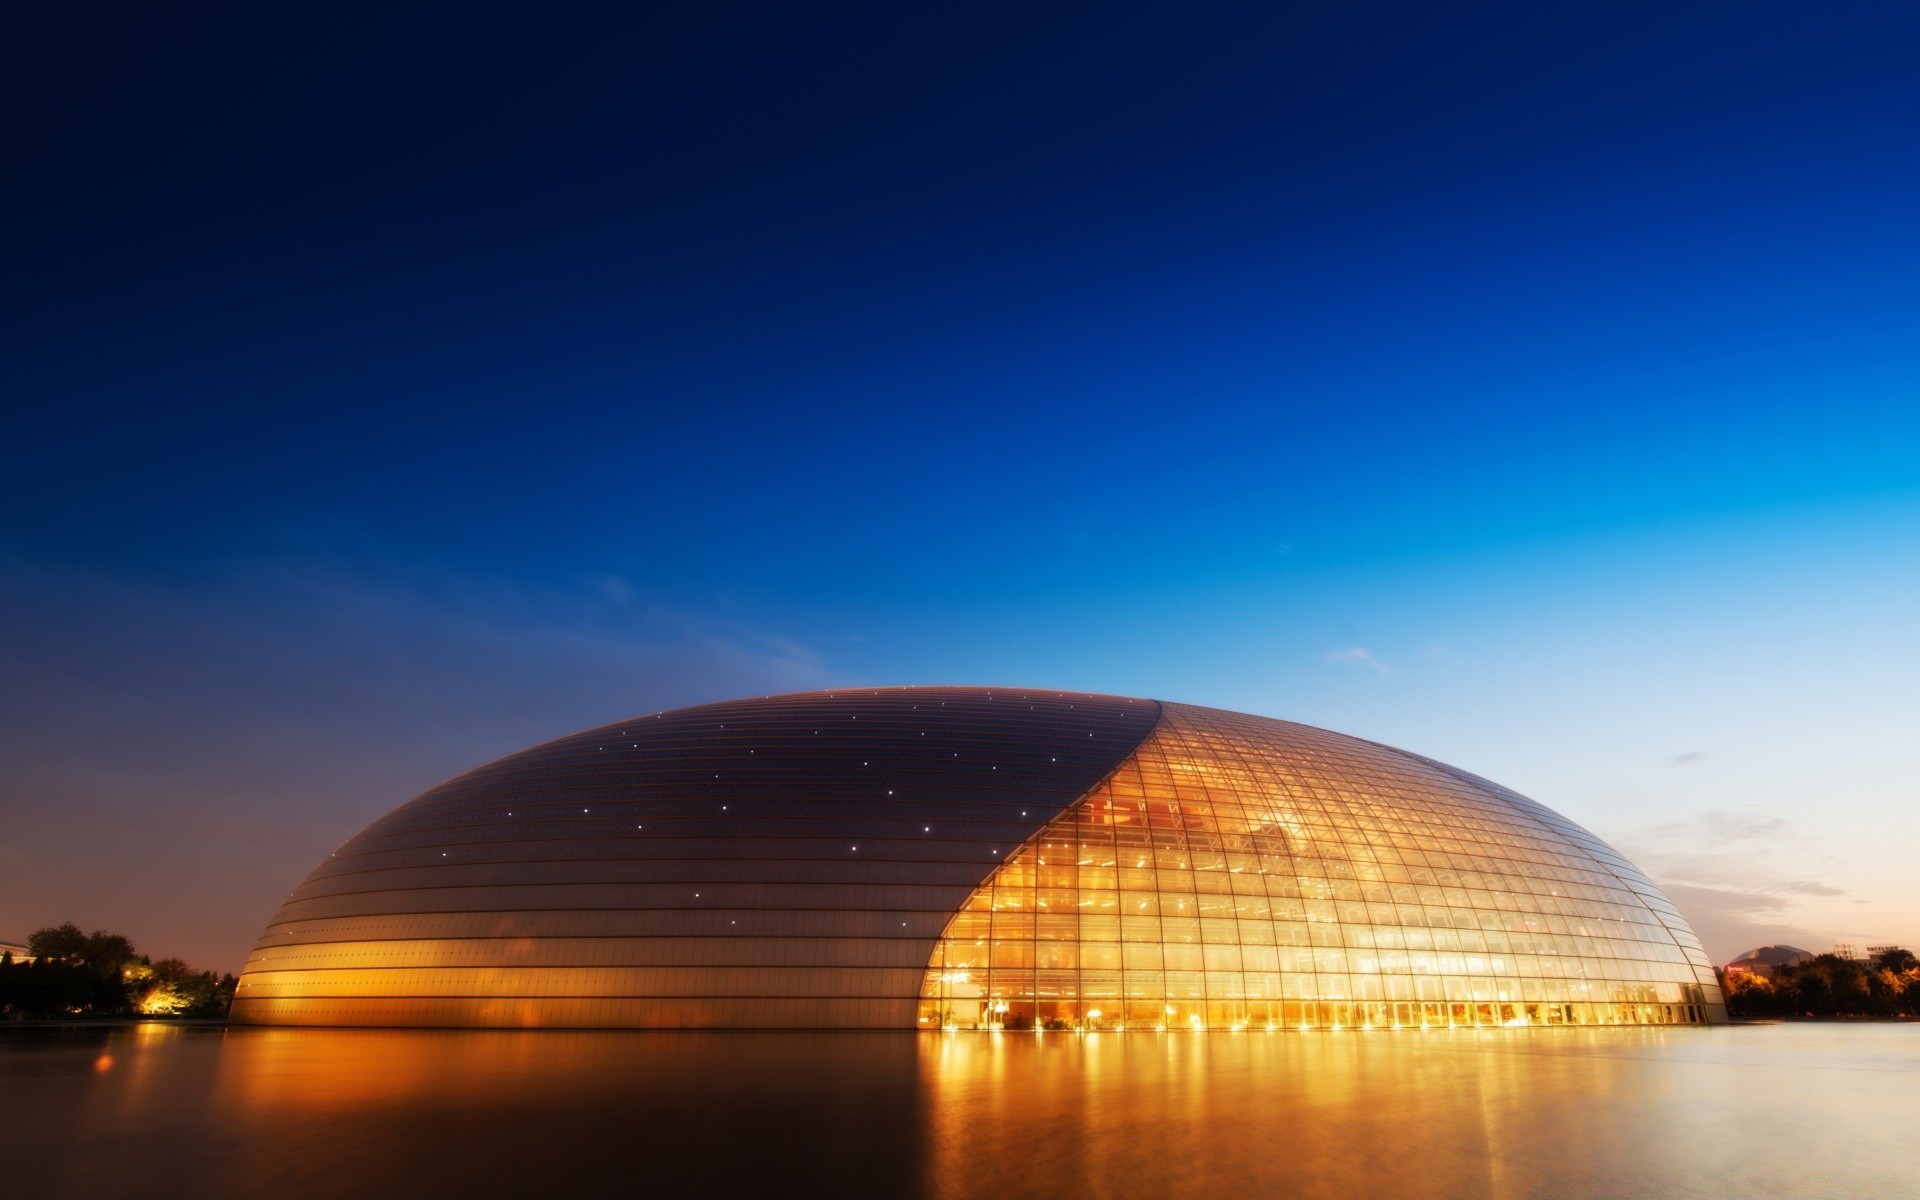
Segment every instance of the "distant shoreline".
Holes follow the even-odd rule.
[[[175,1027],[225,1027],[227,1023],[226,1019],[209,1017],[181,1018],[157,1016],[129,1016],[122,1017],[48,1018],[30,1018],[15,1020],[8,1017],[0,1017],[0,1032],[17,1029],[58,1028],[121,1027],[143,1025],[153,1025]]]

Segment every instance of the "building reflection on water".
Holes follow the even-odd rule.
[[[808,1194],[962,1196],[1742,1194],[1763,1178],[1774,1195],[1920,1195],[1920,1158],[1907,1133],[1920,1124],[1920,1029],[1882,1025],[1276,1034],[647,1034],[205,1029],[149,1026],[0,1033],[0,1117],[11,1197],[146,1194],[283,1197],[559,1194],[627,1190],[657,1194],[726,1194],[751,1188]],[[1563,1179],[1587,1179],[1586,1192],[1551,1191]]]

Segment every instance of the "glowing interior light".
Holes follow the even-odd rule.
[[[1174,1006],[1175,988],[1130,997],[1124,1004],[1149,1007],[1154,999],[1162,999],[1165,1022],[1157,1027],[1149,1017],[1135,1023],[1135,1031],[1189,1027],[1196,1031],[1284,1031],[1291,1016],[1302,1030],[1349,1029],[1351,1016],[1361,1015],[1363,1031],[1454,1026],[1448,1015],[1451,1004],[1361,1001],[1354,998],[1307,995],[1287,1005],[1254,992],[1253,970],[1312,973],[1314,955],[1325,945],[1339,954],[1342,967],[1350,959],[1355,991],[1362,976],[1412,984],[1420,976],[1438,982],[1441,953],[1458,954],[1463,976],[1521,976],[1509,992],[1496,989],[1497,1001],[1513,1007],[1482,1010],[1473,1003],[1461,1006],[1460,1028],[1496,1026],[1521,1027],[1563,1020],[1558,1004],[1526,1016],[1524,1006],[1542,1000],[1527,977],[1539,973],[1524,969],[1529,956],[1550,954],[1548,939],[1604,937],[1625,947],[1649,939],[1612,910],[1567,916],[1564,933],[1549,933],[1549,918],[1526,913],[1510,914],[1513,942],[1462,945],[1472,935],[1436,929],[1423,950],[1389,923],[1372,927],[1364,910],[1353,909],[1356,902],[1404,900],[1398,891],[1433,888],[1458,888],[1460,880],[1436,861],[1431,866],[1407,848],[1423,849],[1418,836],[1403,845],[1397,841],[1405,831],[1377,815],[1400,805],[1395,796],[1371,793],[1366,752],[1345,750],[1327,734],[1325,757],[1336,764],[1351,754],[1349,776],[1309,777],[1297,794],[1285,791],[1294,774],[1311,774],[1300,762],[1314,761],[1319,752],[1269,768],[1263,758],[1267,733],[1249,734],[1238,750],[1228,750],[1240,718],[1169,706],[1167,722],[1156,727],[1154,738],[1134,752],[1143,768],[1154,767],[1141,784],[1122,771],[1120,783],[1094,791],[1065,809],[1032,823],[1031,810],[1017,810],[1029,827],[1042,826],[1042,835],[1017,845],[1006,863],[975,874],[985,877],[965,906],[951,914],[927,913],[922,921],[897,920],[897,926],[942,937],[927,970],[915,979],[933,982],[934,990],[923,990],[919,1029],[1071,1028],[1080,1033],[1119,1031],[1124,1025],[1105,1026],[1103,1007],[1078,1007],[1082,1003],[1115,1002],[1113,976],[1122,968],[1122,943],[1132,941],[1136,924],[1153,927],[1147,945],[1172,973],[1177,955],[1182,969],[1205,974],[1205,992],[1215,1003],[1230,997],[1240,1013],[1231,1017],[1184,994]],[[1629,1022],[1659,1019],[1654,1011],[1667,998],[1650,994],[1650,985],[1621,981],[1606,973],[1593,985],[1567,980],[1568,996],[1594,1005],[1565,1015],[1566,1024]],[[1449,849],[1462,842],[1469,852],[1506,844],[1478,832],[1489,826],[1504,829],[1507,817],[1453,782],[1421,783],[1436,804],[1463,811],[1469,822],[1458,830],[1440,818],[1420,819]],[[1238,917],[1250,922],[1249,912],[1257,914],[1260,929],[1270,920],[1286,932],[1277,946],[1245,944],[1245,977],[1235,955],[1217,981],[1211,945],[1203,961],[1197,928],[1202,920]],[[1225,889],[1213,895],[1197,886],[1220,877],[1207,872],[1252,873],[1287,885],[1268,902],[1263,889]],[[1087,939],[1057,957],[1034,932],[1036,922],[1057,922],[1053,932],[1073,943],[1077,936]],[[1003,937],[1028,947],[1005,974],[988,970]],[[888,870],[894,870],[894,860],[945,859],[931,847],[920,853],[892,844]],[[1556,887],[1538,891],[1568,908],[1590,901],[1578,891]],[[1054,901],[1097,911],[1076,916],[1077,926],[1064,926],[1064,915],[1050,912]],[[1132,845],[1136,853],[1135,876],[1116,878],[1117,857]],[[1131,922],[1116,911],[1126,894],[1136,894],[1138,916]],[[1166,898],[1175,899],[1177,917],[1145,922],[1148,908],[1164,916]],[[736,890],[735,908],[766,906]],[[276,966],[290,964],[295,955],[266,951]],[[303,944],[302,963],[329,952]],[[964,840],[972,827],[963,820],[948,830]],[[606,835],[572,826],[583,843]],[[1370,931],[1364,958],[1352,933]],[[981,745],[969,751],[989,760],[999,750]],[[688,774],[685,795],[696,804],[700,797]],[[1522,842],[1531,847],[1540,835],[1529,827]],[[849,877],[872,871],[842,866],[837,869]],[[329,864],[329,873],[357,862],[358,851],[346,864]],[[1310,731],[1298,736],[1318,748],[1317,736]],[[665,853],[677,839],[649,845]],[[1697,1005],[1686,1008],[1688,1020],[1699,1021]],[[956,964],[962,952],[970,959],[969,968],[943,964]],[[1690,978],[1691,970],[1681,965],[1671,975]],[[610,802],[628,802],[627,794],[615,791]],[[1010,1018],[1010,1010],[1023,1014],[1019,1022],[984,1017]],[[1637,992],[1614,994],[1613,989],[1632,985]],[[1215,736],[1219,741],[1202,750],[1201,741]],[[1262,788],[1276,799],[1254,799]],[[814,843],[813,857],[824,857],[820,843]],[[1210,925],[1204,935],[1210,944],[1216,937]],[[1177,857],[1183,849],[1194,852],[1191,860]],[[1064,963],[1067,969],[1049,978],[1050,971]],[[1235,942],[1232,924],[1222,938]],[[1196,908],[1195,919],[1184,917],[1188,907]],[[1394,884],[1394,896],[1385,895],[1387,882]],[[934,749],[921,754],[929,766]],[[1586,870],[1577,861],[1566,869]],[[1543,850],[1552,859],[1558,849]],[[1151,854],[1140,846],[1159,847]],[[1673,982],[1662,974],[1662,986]]]

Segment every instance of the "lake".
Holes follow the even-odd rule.
[[[1363,1196],[1920,1196],[1920,1025],[1791,1024],[1721,1027],[1311,1033],[878,1034],[530,1032],[235,1029],[149,1025],[0,1028],[0,1194],[12,1199],[130,1195],[288,1198],[597,1193],[734,1194],[770,1189],[803,1194],[948,1197]]]

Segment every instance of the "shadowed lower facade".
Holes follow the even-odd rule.
[[[1497,785],[1413,754],[1294,723],[1150,700],[1033,690],[929,687],[827,692],[744,700],[634,718],[518,752],[432,789],[362,831],[319,865],[272,918],[243,972],[230,1019],[247,1024],[534,1027],[1215,1029],[1717,1022],[1725,1012],[1710,963],[1679,912],[1630,864],[1584,829]]]

